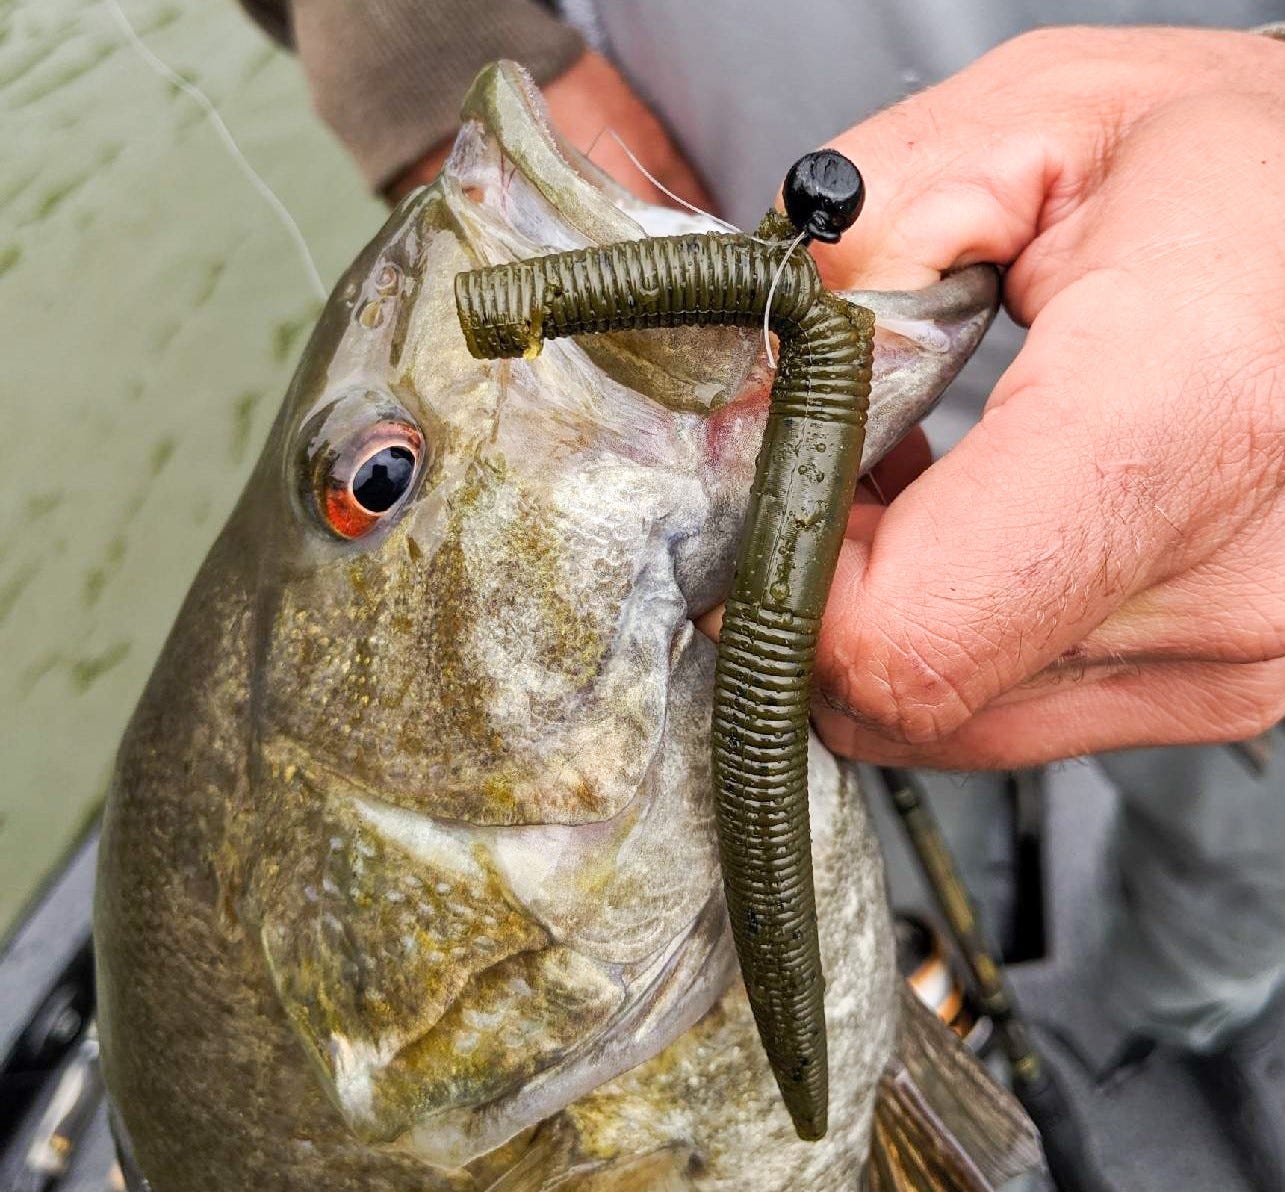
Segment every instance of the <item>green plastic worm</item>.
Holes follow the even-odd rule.
[[[533,355],[546,338],[631,329],[713,324],[761,325],[773,285],[769,323],[779,340],[779,360],[731,596],[727,602],[719,645],[713,713],[713,765],[718,835],[727,903],[744,980],[765,1050],[800,1138],[816,1140],[827,1132],[828,1077],[822,975],[813,884],[807,786],[809,699],[818,632],[859,471],[872,367],[874,315],[825,291],[808,252],[787,253],[797,228],[777,212],[769,212],[755,237],[711,233],[639,240],[460,273],[455,281],[458,312],[469,350],[480,359]]]

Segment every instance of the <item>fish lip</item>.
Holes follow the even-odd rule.
[[[937,282],[921,289],[904,291],[843,291],[840,296],[875,313],[877,340],[893,336],[912,346],[909,351],[876,353],[876,373],[872,380],[871,401],[860,471],[865,475],[937,406],[975,352],[999,310],[1001,273],[994,265],[979,263],[948,272]]]

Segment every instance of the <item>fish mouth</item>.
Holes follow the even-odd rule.
[[[871,389],[859,474],[867,475],[939,402],[977,347],[998,311],[1001,278],[995,266],[972,265],[947,274],[939,282],[915,291],[844,291],[838,296],[875,313],[875,334]],[[676,578],[696,627],[704,629],[703,617],[726,600],[732,587],[735,552],[744,527],[746,507],[767,417],[772,374],[767,365],[761,337],[745,332],[757,357],[734,400],[710,411],[706,418],[704,456],[710,505],[704,529],[675,545]]]
[[[530,75],[516,63],[501,60],[483,69],[472,86],[461,109],[462,131],[443,171],[442,184],[473,200],[451,206],[489,208],[514,234],[506,245],[493,234],[469,235],[481,263],[493,264],[554,251],[693,232],[727,232],[731,226],[711,215],[652,204],[632,194],[560,136]],[[933,407],[977,346],[999,307],[999,273],[992,265],[975,264],[949,272],[936,284],[912,291],[839,290],[838,295],[875,313],[876,327],[870,410],[861,470],[868,471]],[[605,373],[669,408],[711,415],[759,390],[766,394],[762,371],[765,343],[762,333],[729,327],[687,327],[668,331],[617,332],[607,336],[578,336],[576,342]]]

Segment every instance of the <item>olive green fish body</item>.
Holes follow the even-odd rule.
[[[831,1131],[819,1145],[799,1142],[762,1054],[737,968],[721,879],[711,769],[716,650],[691,621],[727,597],[767,408],[758,297],[781,255],[756,264],[729,247],[726,272],[701,284],[728,312],[729,325],[626,332],[550,345],[538,359],[480,363],[469,354],[456,317],[455,275],[560,249],[708,228],[636,203],[572,161],[544,124],[532,86],[511,64],[486,70],[466,101],[460,144],[438,183],[408,198],[335,286],[238,507],[201,569],[123,742],[104,821],[96,912],[104,1068],[118,1123],[153,1192],[513,1192],[848,1188],[867,1153],[875,1091],[897,1029],[891,939],[877,848],[853,777],[810,738],[808,788],[831,1054]],[[981,334],[993,305],[994,279],[974,272],[920,298],[868,295],[870,308],[895,312],[902,331],[878,330],[868,442],[889,443],[920,415]],[[772,319],[810,308],[820,289],[805,253],[794,253],[782,273]]]

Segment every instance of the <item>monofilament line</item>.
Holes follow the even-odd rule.
[[[198,87],[181,76],[157,56],[142,40],[117,0],[102,0],[128,41],[154,72],[180,90],[201,108],[222,142],[254,188],[269,205],[293,241],[311,284],[318,298],[324,302],[327,291],[301,230],[283,202],[248,160],[237,144],[212,100]]]
[[[763,319],[763,338],[769,367],[775,368],[776,362],[771,345],[769,323],[774,295],[783,272],[792,254],[808,234],[806,229],[800,232],[790,244],[774,272],[765,303]]]
[[[589,160],[595,147],[603,135],[608,135],[615,141],[635,167],[646,179],[662,193],[675,202],[692,213],[704,216],[729,233],[740,233],[740,229],[734,225],[691,203],[675,193],[659,181],[653,174],[649,172],[625,141],[611,127],[604,127],[598,133],[585,151],[585,157]]]

